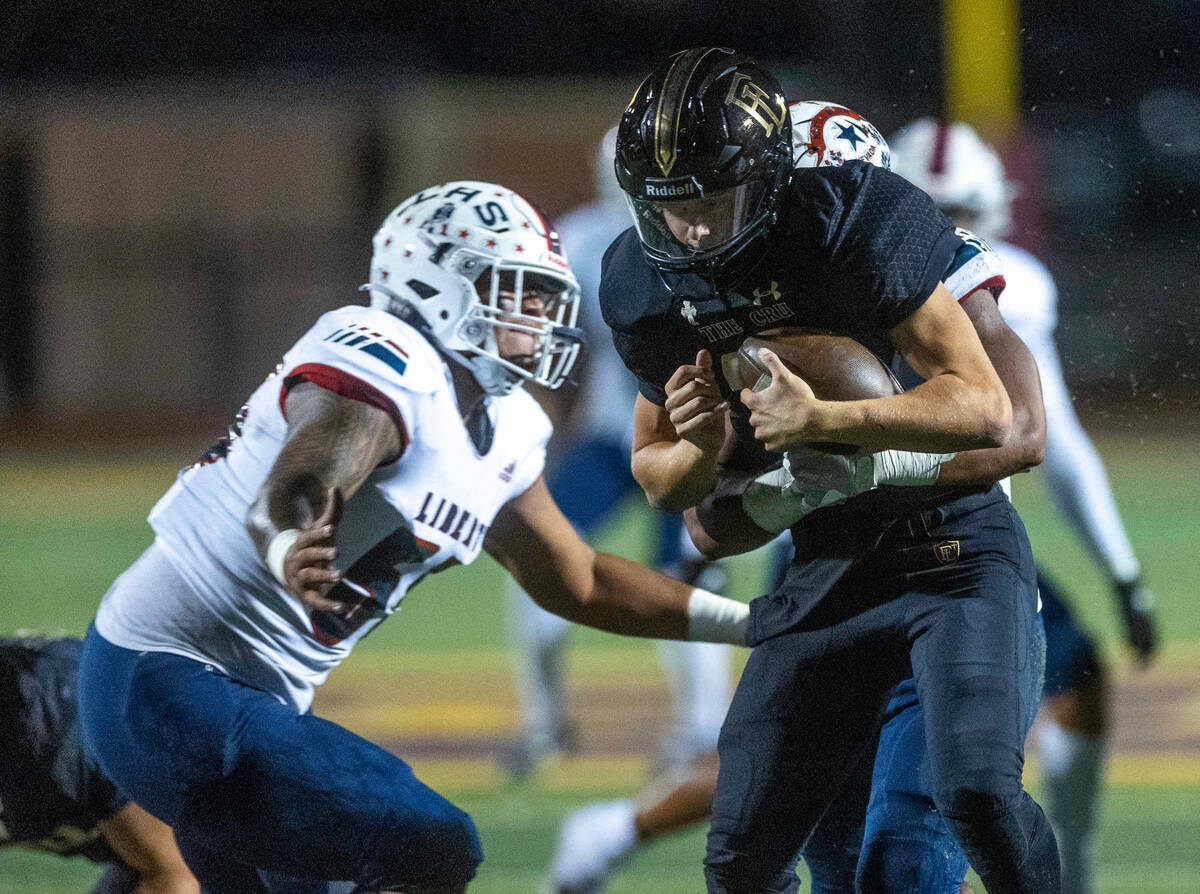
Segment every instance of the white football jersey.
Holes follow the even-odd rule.
[[[1057,325],[1057,289],[1052,277],[1044,265],[1028,251],[1010,243],[997,242],[993,249],[1001,259],[1008,288],[1000,305],[1004,319],[1020,338],[1027,343],[1051,336]]]
[[[1057,324],[1057,288],[1048,270],[1036,257],[1018,246],[1002,242],[994,246],[1003,263],[1008,286],[999,306],[1003,317],[1032,353],[1039,368],[1047,427],[1045,456],[1041,468],[1050,496],[1059,512],[1112,580],[1129,581],[1137,577],[1141,569],[1119,514],[1102,460],[1078,419],[1064,377],[1054,335]]]
[[[287,354],[275,373],[254,392],[241,415],[241,433],[227,446],[185,471],[149,514],[156,545],[188,586],[150,587],[136,566],[114,584],[98,610],[96,628],[110,642],[129,649],[172,652],[214,665],[233,677],[272,692],[304,711],[310,704],[314,689],[368,631],[397,609],[408,590],[429,573],[476,559],[491,521],[505,502],[525,491],[541,475],[551,422],[524,389],[490,402],[495,437],[487,455],[479,455],[463,423],[447,363],[420,334],[388,312],[351,305],[323,315]],[[396,420],[405,446],[400,459],[376,469],[347,503],[338,534],[338,565],[345,577],[329,595],[350,606],[342,613],[310,612],[284,589],[263,564],[245,528],[245,516],[284,443],[287,424],[282,406],[289,386],[308,380],[341,394],[379,406]]]

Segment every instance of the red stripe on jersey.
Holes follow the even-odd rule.
[[[404,419],[392,400],[373,386],[343,370],[322,363],[308,363],[297,366],[283,377],[280,394],[280,408],[286,421],[286,397],[290,389],[301,382],[309,382],[339,395],[371,405],[384,412],[392,419],[398,430],[401,444],[400,455],[404,453],[410,441]]]
[[[393,341],[389,339],[382,339],[386,344],[392,347],[403,356],[407,359],[409,357],[408,353]]]
[[[949,128],[944,121],[938,121],[929,169],[930,174],[940,175],[945,173],[946,158],[949,135]]]
[[[985,290],[989,291],[992,295],[993,299],[999,302],[1000,295],[1006,287],[1006,281],[1004,275],[998,274],[978,284],[967,292],[959,301],[959,303],[966,300],[966,298],[978,291]]]

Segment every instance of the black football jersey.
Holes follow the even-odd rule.
[[[693,362],[699,349],[709,348],[719,369],[721,355],[735,350],[747,336],[784,325],[811,328],[852,337],[889,362],[895,352],[887,332],[914,312],[938,286],[962,243],[950,221],[936,209],[927,195],[899,176],[865,163],[853,161],[842,166],[797,170],[763,256],[735,287],[719,292],[698,275],[661,275],[646,260],[634,229],[626,230],[609,248],[604,257],[599,294],[603,315],[625,364],[637,376],[641,393],[655,404],[665,403],[664,385],[680,365]],[[746,410],[734,400],[735,426]]]
[[[118,860],[97,830],[97,823],[116,814],[127,802],[84,753],[77,721],[75,684],[81,641],[73,638],[0,639],[0,744],[5,758],[0,763],[0,845],[18,844],[64,855],[81,855],[101,863]]]

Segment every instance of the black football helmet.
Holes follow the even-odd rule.
[[[775,77],[746,54],[720,47],[700,47],[676,53],[639,86],[618,127],[615,164],[617,180],[627,196],[646,256],[655,267],[662,271],[707,273],[712,277],[728,272],[774,221],[792,169],[791,126],[788,104]]]

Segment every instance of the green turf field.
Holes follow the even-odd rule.
[[[414,592],[400,614],[381,627],[331,679],[317,709],[410,757],[421,775],[474,814],[488,857],[472,890],[484,894],[532,893],[555,845],[558,819],[568,810],[594,798],[625,796],[645,777],[647,753],[661,727],[663,685],[651,645],[580,630],[571,662],[585,745],[583,756],[550,768],[522,787],[507,783],[488,760],[489,748],[511,731],[515,718],[504,643],[499,573],[489,561],[432,578]],[[1167,639],[1162,660],[1148,673],[1133,672],[1119,646],[1118,628],[1100,577],[1047,505],[1035,474],[1017,482],[1016,497],[1038,554],[1068,586],[1086,623],[1104,640],[1117,680],[1116,734],[1099,848],[1098,890],[1104,894],[1194,894],[1200,883],[1200,677],[1200,610],[1193,580],[1200,565],[1200,455],[1191,439],[1174,444],[1101,441],[1124,516],[1159,602]],[[26,628],[82,633],[108,583],[150,542],[144,514],[171,481],[179,455],[0,453],[0,566],[6,569],[0,633]],[[611,890],[617,894],[701,891],[702,829],[645,851]],[[82,894],[97,874],[91,865],[10,849],[0,855],[0,894]],[[648,531],[641,507],[632,503],[602,545],[637,557]],[[734,567],[733,594],[748,599],[759,592],[759,563],[744,558]],[[623,738],[611,735],[610,704],[627,705],[630,712]],[[1031,759],[1031,782],[1036,791],[1036,759]]]

